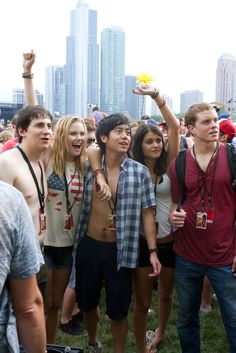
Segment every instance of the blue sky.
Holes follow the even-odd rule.
[[[125,0],[88,0],[90,8],[98,10],[98,41],[100,41],[100,31],[104,28],[113,25],[123,27],[126,33],[126,74],[135,74],[145,72],[155,77],[155,85],[173,98],[175,111],[179,109],[179,94],[185,90],[198,89],[204,92],[204,100],[209,101],[215,100],[215,72],[218,58],[224,53],[230,53],[236,57],[235,32],[235,16],[236,4],[235,0],[214,1],[200,0],[147,0],[143,1]],[[45,67],[49,65],[63,65],[65,61],[65,49],[66,37],[69,33],[69,27],[70,11],[76,6],[77,0],[9,0],[0,2],[0,34],[1,38],[0,93],[0,101],[11,101],[13,87],[22,87],[22,52],[34,49],[37,55],[37,61],[35,67],[35,87],[44,93],[44,77]]]

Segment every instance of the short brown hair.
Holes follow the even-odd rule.
[[[195,125],[197,118],[197,113],[207,110],[214,110],[214,106],[208,103],[198,103],[190,106],[184,116],[185,126],[187,127],[190,125]]]

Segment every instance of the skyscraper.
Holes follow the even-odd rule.
[[[67,43],[66,64],[64,68],[65,96],[65,110],[67,114],[76,114],[84,117],[87,115],[88,103],[98,103],[90,100],[98,100],[98,57],[97,34],[97,12],[93,10],[89,10],[87,3],[83,0],[78,0],[77,5],[75,10],[71,11],[70,24],[70,36],[67,37]]]
[[[64,94],[63,71],[63,67],[57,66],[51,66],[46,68],[46,74],[45,95],[45,105],[46,109],[50,111],[53,115],[56,112],[60,112],[61,114],[65,114],[65,99]]]
[[[125,76],[125,111],[128,112],[131,118],[137,120],[141,117],[141,114],[145,114],[141,112],[142,104],[142,99],[147,97],[143,96],[140,96],[132,93],[132,91],[136,86],[136,76]],[[146,103],[144,108],[143,106],[143,110],[145,113],[146,107]]]
[[[125,102],[125,34],[122,28],[116,27],[111,27],[103,30],[101,37],[101,99],[100,97],[101,105],[101,109],[107,113],[120,112],[124,112]]]
[[[216,73],[216,102],[223,103],[225,107],[226,111],[227,110],[229,103],[227,102],[232,101],[236,101],[236,60],[232,55],[228,54],[224,54],[218,59],[218,63]]]
[[[193,104],[199,103],[203,102],[203,92],[202,92],[198,90],[187,90],[189,91],[185,91],[181,94],[180,101],[180,113],[185,113],[189,107],[190,106]]]
[[[24,89],[22,88],[14,88],[13,91],[13,103],[17,105],[21,105],[23,106],[25,102],[24,95]],[[37,90],[35,90],[35,93],[37,98],[38,104],[43,106],[44,104],[44,98],[43,94],[42,94]]]
[[[89,10],[88,33],[88,65],[87,94],[87,104],[99,105],[99,47],[97,43],[97,11],[93,10]],[[87,108],[89,112],[89,108],[87,107]]]

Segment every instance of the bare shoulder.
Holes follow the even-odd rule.
[[[4,181],[12,185],[14,184],[14,180],[16,177],[20,167],[20,165],[22,162],[20,158],[19,152],[15,149],[14,149],[7,151],[0,155],[0,180]]]

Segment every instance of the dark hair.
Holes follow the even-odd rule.
[[[124,114],[119,113],[115,113],[103,118],[99,123],[96,132],[96,137],[98,145],[102,153],[105,154],[106,148],[105,144],[101,141],[101,136],[109,136],[110,132],[118,126],[121,125],[125,124],[129,126],[130,129],[130,123],[128,119]]]
[[[163,175],[166,171],[167,165],[167,152],[165,148],[165,142],[163,136],[163,135],[160,129],[154,125],[145,124],[140,126],[139,126],[134,135],[133,148],[132,152],[133,154],[133,158],[137,161],[145,165],[145,157],[142,148],[142,143],[145,136],[148,132],[151,132],[155,134],[161,138],[163,144],[163,148],[160,157],[157,159],[153,170],[156,175],[159,176]]]
[[[22,141],[22,137],[19,135],[19,131],[17,130],[20,128],[26,131],[32,120],[36,118],[37,119],[43,117],[49,117],[52,122],[53,118],[49,111],[48,111],[41,106],[39,105],[35,105],[37,106],[27,106],[18,112],[18,116],[16,122],[16,132],[20,143]]]

